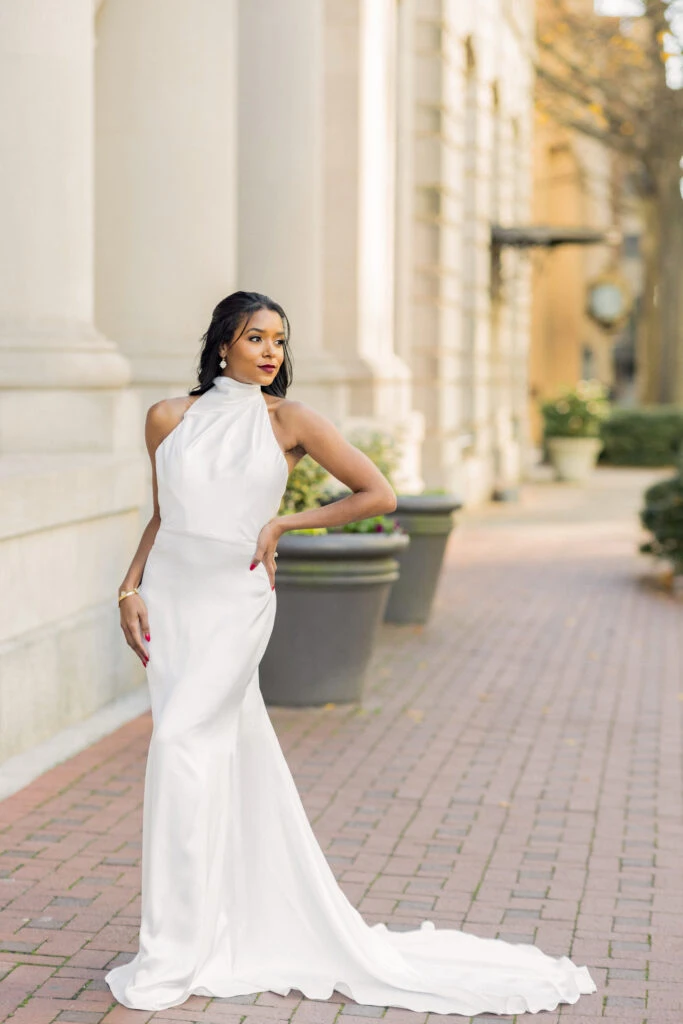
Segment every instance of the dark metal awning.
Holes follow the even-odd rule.
[[[582,245],[606,243],[611,244],[618,242],[617,233],[612,229],[597,230],[588,228],[538,225],[509,227],[503,227],[499,225],[491,225],[491,245],[522,248],[535,247],[554,247],[559,245],[574,244]]]

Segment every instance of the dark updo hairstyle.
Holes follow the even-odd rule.
[[[219,348],[223,343],[230,347],[244,332],[253,314],[262,309],[268,309],[280,314],[285,335],[283,361],[277,374],[271,383],[262,387],[261,391],[284,398],[293,378],[289,347],[290,328],[288,319],[282,307],[268,296],[257,292],[236,291],[225,298],[215,307],[209,327],[203,336],[197,374],[199,384],[187,393],[198,396],[213,388],[213,378],[221,374]]]

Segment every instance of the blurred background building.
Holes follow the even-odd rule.
[[[598,379],[610,388],[611,396],[623,406],[635,402],[636,328],[639,296],[642,288],[642,262],[640,256],[641,223],[635,198],[630,194],[619,158],[604,144],[544,118],[538,111],[534,135],[534,221],[552,226],[560,244],[535,252],[532,258],[533,306],[529,370],[529,417],[531,437],[536,446],[541,444],[543,428],[539,404],[582,379]],[[628,314],[608,326],[591,315],[590,293],[604,281],[616,283],[626,296]],[[603,230],[605,240],[588,244],[561,244],[564,228],[592,237],[596,228]]]
[[[534,444],[542,444],[542,423],[539,404],[580,380],[596,378],[609,386],[613,397],[623,404],[633,403],[635,387],[636,326],[642,283],[642,262],[640,255],[642,219],[623,155],[597,132],[593,134],[581,130],[575,107],[589,102],[582,75],[587,82],[595,70],[589,26],[610,24],[618,32],[619,18],[596,17],[593,0],[537,0],[536,9],[541,40],[550,28],[549,49],[556,58],[551,69],[575,104],[567,112],[558,101],[558,87],[548,97],[548,91],[538,87],[534,127],[533,222],[551,226],[552,245],[533,252],[533,306],[529,374],[529,411],[530,431]],[[591,315],[591,289],[608,280],[623,291],[628,313],[608,325]],[[569,62],[558,61],[555,34],[562,36],[565,48],[574,30],[570,22],[562,29],[564,13],[580,18],[586,28],[586,53],[573,55]],[[587,244],[566,244],[572,232]]]
[[[3,759],[25,750],[140,685],[142,672],[121,639],[115,594],[150,510],[149,461],[142,437],[148,405],[193,387],[200,340],[216,302],[237,288],[267,292],[283,304],[291,319],[295,382],[291,393],[328,414],[343,431],[367,423],[392,433],[403,445],[400,489],[455,488],[472,502],[517,483],[527,440],[527,383],[530,328],[530,272],[527,258],[510,249],[492,261],[491,225],[527,221],[531,215],[534,3],[528,0],[293,0],[181,0],[5,0],[0,9],[0,205],[2,209],[0,296],[0,441],[2,560],[0,735]]]

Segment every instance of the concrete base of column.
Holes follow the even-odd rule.
[[[54,452],[113,452],[139,450],[140,414],[134,393],[127,387],[130,381],[130,365],[115,345],[88,324],[55,322],[19,323],[4,321],[0,329],[0,454]]]

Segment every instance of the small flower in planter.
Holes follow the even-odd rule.
[[[389,534],[406,533],[397,519],[386,515],[380,515],[352,522],[338,526],[328,528],[328,532],[342,532],[365,533],[378,532]]]

